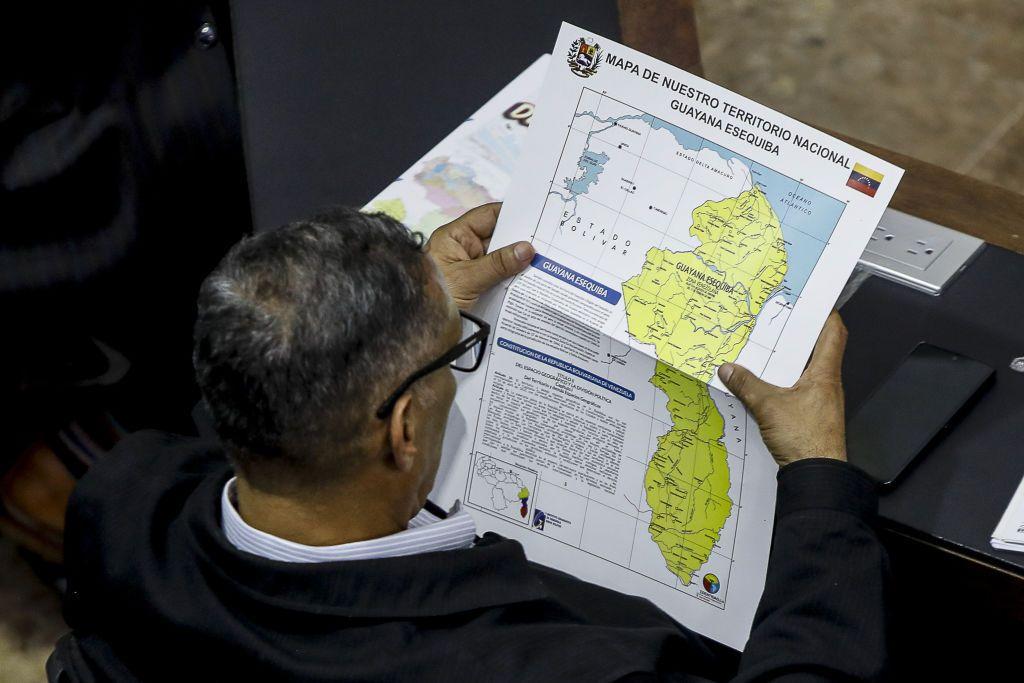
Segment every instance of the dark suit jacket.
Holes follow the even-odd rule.
[[[114,410],[121,424],[180,429],[188,426],[186,407],[198,398],[191,366],[191,333],[199,284],[232,244],[251,228],[226,2],[183,0],[177,2],[76,4],[6,3],[0,11],[0,58],[5,78],[0,78],[0,304],[6,333],[0,336],[0,403],[10,429],[30,440],[98,407],[95,395],[84,396],[78,381],[103,375],[109,363],[90,340],[93,336],[129,359],[132,368],[114,395],[104,394],[102,407]],[[211,44],[200,42],[197,31],[206,25],[219,37]]]
[[[65,615],[74,632],[61,640],[48,666],[52,680],[383,680],[438,681],[791,680],[869,680],[878,678],[886,660],[884,616],[885,555],[870,525],[875,502],[870,482],[854,468],[834,461],[808,460],[780,471],[776,533],[765,591],[750,638],[738,667],[728,651],[681,626],[648,601],[611,591],[528,561],[518,543],[488,532],[473,548],[387,559],[295,565],[263,559],[234,549],[221,531],[220,494],[232,470],[214,442],[147,431],[130,437],[86,475],[72,499],[65,538],[69,588]]]

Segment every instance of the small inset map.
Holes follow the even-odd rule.
[[[476,506],[517,520],[525,524],[529,523],[532,501],[537,484],[537,473],[527,469],[513,465],[491,456],[478,455],[472,470],[468,501]]]

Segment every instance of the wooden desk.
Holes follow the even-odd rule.
[[[904,168],[906,172],[890,204],[892,208],[980,238],[991,244],[1024,254],[1024,196],[997,186],[946,169],[824,128],[827,133]]]

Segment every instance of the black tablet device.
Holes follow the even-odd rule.
[[[883,485],[891,485],[918,454],[927,449],[960,416],[976,395],[989,384],[995,374],[992,368],[972,358],[921,342],[875,390],[852,418],[847,427],[848,460]]]

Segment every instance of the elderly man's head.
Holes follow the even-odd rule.
[[[337,209],[274,231],[251,236],[235,246],[204,282],[199,295],[194,355],[197,379],[216,426],[241,476],[255,489],[289,495],[337,485],[368,467],[392,467],[425,497],[437,468],[446,417],[454,395],[454,380],[447,366],[415,382],[383,419],[375,411],[407,376],[458,342],[461,329],[458,313],[432,260],[421,250],[421,239],[384,214],[369,215],[348,209]]]

